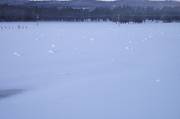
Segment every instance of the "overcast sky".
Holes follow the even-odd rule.
[[[28,0],[31,1],[51,1],[49,0]],[[96,0],[99,1],[117,1],[115,0]],[[151,1],[167,1],[165,0],[148,0]],[[70,0],[55,0],[58,1],[72,1]],[[180,1],[180,0],[169,0],[172,1]]]

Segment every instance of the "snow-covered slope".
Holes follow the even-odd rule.
[[[3,119],[180,119],[179,109],[180,111],[180,52],[180,23],[154,23],[132,24],[117,24],[109,22],[95,23],[67,23],[51,22],[29,23],[15,23],[0,23],[0,95],[7,95],[7,97],[0,96],[0,118]]]

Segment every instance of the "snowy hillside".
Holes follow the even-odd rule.
[[[41,22],[37,23],[29,22],[15,22],[7,23],[5,22],[0,24],[0,115],[0,119],[179,119],[180,117],[180,61],[180,23],[153,23],[131,24],[117,24],[109,22],[78,22],[74,23],[68,22]]]

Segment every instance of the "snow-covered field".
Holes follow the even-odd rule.
[[[94,23],[92,22],[77,23],[63,22],[44,22],[36,23],[26,22],[22,23],[18,22],[14,23],[0,23],[0,119],[180,119],[180,23],[154,23],[132,24],[117,24],[109,22]]]

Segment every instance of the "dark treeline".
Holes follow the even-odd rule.
[[[124,6],[111,9],[112,8],[105,8],[85,9],[81,8],[77,9],[74,9],[70,7],[59,8],[57,7],[51,7],[25,6],[18,6],[0,5],[0,21],[51,21],[88,21],[86,20],[95,21],[103,21],[126,22],[136,22],[140,23],[145,21],[148,20],[160,20],[164,22],[167,22],[180,21],[180,7],[165,7],[157,9],[158,8],[148,7],[145,8],[141,7],[132,7]]]

